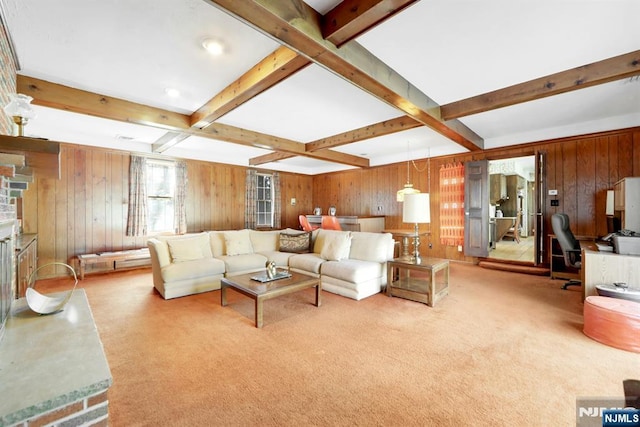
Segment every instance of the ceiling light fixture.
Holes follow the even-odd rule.
[[[420,190],[413,188],[413,184],[411,182],[410,184],[409,173],[409,161],[407,161],[407,181],[403,188],[402,189],[397,191],[397,200],[398,202],[402,202],[404,201],[404,197],[409,194],[416,194],[420,193]]]
[[[420,193],[420,190],[413,188],[413,184],[410,181],[409,173],[410,165],[410,161],[408,158],[407,163],[407,181],[403,188],[397,191],[396,200],[403,203],[405,195],[411,194],[415,194]],[[407,142],[407,147],[408,157],[410,157],[409,152],[409,142]]]
[[[169,97],[176,98],[180,96],[180,91],[174,88],[165,88],[165,92]]]
[[[219,40],[215,39],[205,39],[202,43],[202,45],[206,51],[215,56],[218,56],[224,53],[224,47],[223,43]]]

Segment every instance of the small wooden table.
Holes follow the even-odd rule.
[[[389,296],[395,296],[427,304],[428,306],[432,307],[441,299],[449,293],[449,261],[445,259],[431,258],[421,258],[419,263],[398,258],[387,262],[387,279],[386,294]],[[411,278],[411,271],[422,273]],[[442,272],[440,281],[438,281],[438,272]]]
[[[320,279],[300,273],[291,272],[291,277],[263,283],[251,279],[251,277],[261,273],[252,273],[229,277],[221,278],[221,305],[226,307],[227,303],[226,293],[227,288],[231,288],[255,301],[255,326],[260,329],[263,325],[263,302],[266,300],[305,289],[315,287],[316,293],[315,306],[320,307],[321,303],[321,283]]]

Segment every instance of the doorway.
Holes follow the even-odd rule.
[[[536,258],[536,235],[535,231],[536,207],[536,155],[527,156],[494,160],[489,160],[488,166],[489,182],[489,229],[490,239],[488,259],[513,262],[534,263]]]

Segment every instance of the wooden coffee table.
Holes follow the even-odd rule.
[[[263,283],[251,279],[251,277],[261,273],[252,273],[228,277],[221,279],[221,305],[226,307],[227,303],[226,294],[227,288],[231,288],[242,294],[251,298],[255,301],[255,324],[257,328],[263,327],[263,301],[283,295],[293,293],[308,288],[316,287],[316,297],[315,306],[320,307],[321,303],[321,283],[319,278],[315,278],[301,273],[291,272],[291,277]]]

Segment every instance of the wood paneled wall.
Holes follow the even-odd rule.
[[[144,247],[147,237],[129,237],[125,236],[127,212],[129,153],[63,143],[61,151],[61,179],[38,178],[24,194],[23,231],[38,234],[39,265],[55,261],[70,263],[77,254]],[[603,235],[607,229],[604,211],[606,190],[612,188],[615,182],[626,176],[640,176],[640,127],[601,134],[528,144],[508,149],[490,150],[477,154],[463,154],[417,161],[410,168],[410,181],[421,191],[430,191],[432,204],[431,223],[420,228],[431,231],[431,236],[421,244],[423,255],[470,261],[455,248],[439,244],[439,203],[438,188],[440,167],[448,163],[484,159],[494,159],[532,154],[537,150],[546,152],[546,189],[558,189],[559,208],[549,206],[552,196],[546,196],[545,234],[549,234],[551,215],[556,212],[568,212],[575,233],[583,235]],[[325,213],[329,206],[336,206],[339,215],[385,215],[387,228],[407,228],[402,222],[401,204],[395,201],[395,194],[406,182],[406,162],[372,168],[311,176],[281,173],[282,227],[298,228],[298,215],[311,213],[314,206],[320,206]],[[246,167],[187,160],[189,180],[187,202],[188,232],[243,228],[244,194]],[[296,206],[289,204],[292,197],[297,199]]]
[[[23,227],[25,233],[38,233],[38,266],[53,262],[73,263],[77,254],[130,249],[146,246],[147,237],[127,237],[126,233],[129,169],[129,152],[66,144],[62,144],[60,160],[61,179],[37,178],[24,193],[23,204],[24,208]],[[247,168],[199,161],[187,161],[188,184],[187,205],[188,231],[239,229],[244,227],[245,176]],[[312,212],[312,177],[287,173],[281,173],[282,227],[299,228],[298,212]],[[296,206],[291,206],[290,198],[297,198]],[[55,274],[64,274],[66,269],[60,268]],[[43,271],[43,276],[52,275],[50,271]]]
[[[430,189],[431,213],[431,224],[420,225],[421,230],[431,231],[431,236],[421,243],[421,253],[425,256],[432,256],[458,260],[475,261],[465,257],[454,247],[439,245],[439,169],[445,164],[485,159],[489,160],[530,155],[537,151],[546,152],[546,188],[542,190],[547,194],[547,189],[557,189],[560,207],[550,207],[551,196],[546,196],[545,208],[544,235],[551,234],[550,216],[557,212],[566,212],[569,216],[575,234],[593,236],[606,234],[605,198],[607,189],[611,189],[619,179],[629,176],[640,176],[640,128],[633,128],[599,134],[526,144],[511,148],[489,150],[476,154],[464,154],[434,158],[428,161],[430,167],[426,171],[427,161],[421,160],[410,166],[410,180],[414,186],[424,192]],[[386,215],[386,228],[408,228],[402,221],[401,204],[395,201],[395,194],[406,182],[406,162],[372,168],[334,173],[313,177],[313,203],[325,209],[331,205],[335,205],[339,214],[352,215]]]

